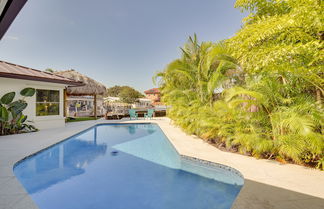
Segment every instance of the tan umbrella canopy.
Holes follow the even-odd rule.
[[[97,103],[96,98],[97,100],[97,95],[104,95],[106,92],[106,87],[102,84],[98,82],[93,79],[86,76],[74,70],[68,70],[64,71],[59,71],[54,73],[54,74],[66,77],[72,79],[76,81],[82,82],[86,85],[81,86],[67,87],[66,93],[68,95],[83,96],[90,95],[94,96],[94,116],[97,117]]]
[[[68,70],[64,71],[60,71],[54,73],[57,75],[60,75],[74,80],[77,81],[82,82],[86,85],[83,86],[69,87],[67,89],[67,94],[70,95],[82,96],[83,95],[104,95],[106,92],[106,87],[102,84],[98,82],[93,79],[86,76],[74,70]]]

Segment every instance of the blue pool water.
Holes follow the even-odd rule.
[[[243,184],[243,178],[239,175],[230,170],[211,165],[186,158],[180,157],[158,126],[151,124],[115,124],[111,125],[98,125],[66,140],[22,161],[15,166],[14,173],[40,209],[230,209]]]

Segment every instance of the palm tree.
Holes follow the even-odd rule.
[[[308,72],[299,73],[292,70],[288,71],[264,72],[256,74],[244,71],[236,60],[231,56],[232,52],[224,42],[213,43],[209,42],[199,43],[196,36],[189,38],[183,48],[181,57],[170,63],[163,71],[156,74],[154,78],[160,78],[160,86],[162,94],[162,100],[171,107],[168,111],[168,116],[173,120],[175,124],[183,128],[188,133],[197,135],[205,139],[216,141],[231,149],[247,154],[259,157],[293,161],[297,163],[307,163],[313,165],[317,163],[319,168],[324,166],[324,140],[323,136],[324,130],[324,113],[322,105],[318,105],[313,95],[314,87],[321,90],[320,79],[307,79]],[[214,96],[218,89],[223,90],[216,101]]]

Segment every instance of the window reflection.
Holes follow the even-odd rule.
[[[59,103],[60,105],[59,91],[57,90],[49,90],[37,89],[36,92],[36,115],[39,116],[58,115],[59,115]]]

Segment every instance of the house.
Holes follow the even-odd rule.
[[[116,103],[121,102],[119,97],[115,97],[109,96],[104,98],[105,102],[109,103],[113,103],[116,102],[118,102]]]
[[[157,88],[154,88],[144,91],[145,95],[146,93],[146,98],[150,99],[151,100],[153,105],[156,104],[160,103],[161,101],[160,102],[161,98],[161,94],[159,89]]]
[[[113,97],[109,96],[104,98],[104,106],[105,106],[107,111],[106,115],[106,119],[119,119],[124,116],[128,114],[128,110],[131,109],[132,105],[127,103],[122,102],[120,98],[118,97]]]
[[[61,76],[22,66],[3,61],[0,61],[0,96],[1,96],[9,92],[16,92],[16,95],[15,99],[23,99],[20,93],[21,90],[28,87],[37,89],[34,96],[24,98],[28,105],[24,111],[23,114],[27,115],[27,120],[32,121],[34,126],[39,129],[61,127],[65,125],[64,108],[65,104],[64,99],[64,93],[66,88],[72,86],[82,86],[83,83]]]
[[[150,99],[151,100],[151,104],[154,108],[155,112],[155,116],[166,116],[167,106],[161,102],[161,94],[159,88],[153,88],[145,91],[143,92],[146,94],[146,98]]]
[[[152,100],[147,98],[138,98],[136,102],[135,101],[133,105],[132,103],[132,107],[135,108],[148,108],[152,107]]]

